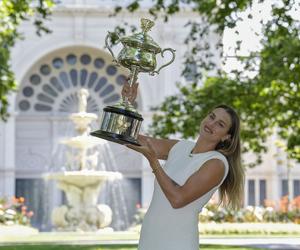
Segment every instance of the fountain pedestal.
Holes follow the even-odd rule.
[[[65,172],[60,172],[46,175],[47,180],[48,179],[57,181],[58,188],[64,191],[67,199],[68,205],[63,205],[54,209],[52,213],[52,222],[58,231],[98,231],[110,225],[112,218],[112,211],[109,206],[102,204],[97,204],[97,200],[100,189],[106,180],[112,180],[118,178],[122,178],[120,174],[114,172],[102,171],[67,171]]]

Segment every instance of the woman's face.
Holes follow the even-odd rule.
[[[230,115],[222,108],[216,108],[203,119],[201,123],[200,130],[200,135],[203,136],[207,137],[211,140],[216,141],[214,142],[218,143],[225,140],[230,138],[230,136],[228,132],[231,127],[232,123]]]

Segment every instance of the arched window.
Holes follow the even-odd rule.
[[[55,51],[39,60],[29,71],[22,83],[17,99],[17,108],[20,113],[61,113],[59,112],[72,113],[78,111],[78,102],[77,91],[81,88],[86,88],[89,92],[89,96],[87,106],[87,112],[99,113],[104,106],[111,105],[120,100],[121,87],[128,73],[123,67],[117,67],[112,61],[110,56],[106,53],[96,49],[84,47],[71,47]]]

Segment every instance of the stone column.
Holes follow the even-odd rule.
[[[7,197],[9,198],[15,195],[15,117],[14,108],[13,102],[15,98],[15,95],[11,95],[9,98],[9,102],[11,105],[9,109],[10,116],[6,122],[0,120],[0,197]]]

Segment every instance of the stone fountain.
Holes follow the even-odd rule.
[[[66,169],[68,170],[54,173],[48,173],[45,177],[46,179],[55,180],[59,189],[63,190],[66,196],[67,204],[53,209],[51,219],[57,231],[97,231],[107,229],[112,220],[112,211],[110,207],[105,204],[98,204],[98,196],[102,186],[106,181],[110,180],[121,179],[121,174],[117,172],[101,171],[96,170],[98,163],[98,152],[90,153],[91,149],[107,142],[89,135],[90,131],[90,123],[98,118],[95,114],[86,112],[88,94],[88,90],[84,89],[80,89],[77,94],[79,107],[79,112],[71,115],[70,118],[74,124],[78,135],[59,142],[67,146],[66,155]]]

